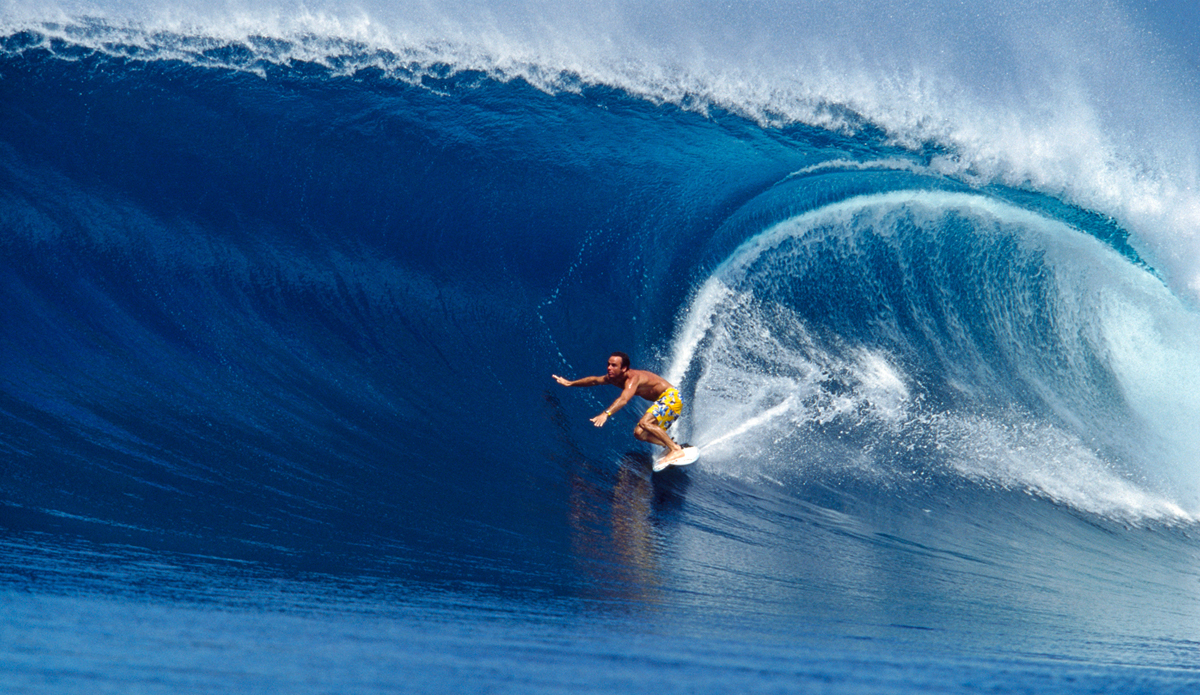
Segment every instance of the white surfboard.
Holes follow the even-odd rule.
[[[671,466],[686,466],[698,460],[700,453],[698,448],[693,446],[685,446],[683,449],[684,455],[668,463],[662,462],[665,455],[654,462],[653,467],[653,472],[659,472]]]

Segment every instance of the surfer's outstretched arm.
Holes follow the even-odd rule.
[[[563,386],[570,387],[583,387],[601,385],[607,383],[606,378],[601,376],[591,376],[573,380],[569,380],[563,377],[552,374],[552,378],[558,383]]]

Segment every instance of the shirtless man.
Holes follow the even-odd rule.
[[[631,369],[629,356],[622,352],[615,352],[607,359],[607,376],[593,376],[570,380],[552,374],[553,379],[563,386],[572,387],[587,387],[608,384],[621,388],[621,393],[607,409],[589,420],[597,427],[602,427],[609,417],[626,405],[633,396],[638,396],[652,402],[651,406],[639,420],[633,431],[634,436],[639,440],[660,445],[668,450],[661,463],[669,462],[683,456],[683,449],[669,437],[666,430],[682,411],[682,401],[678,390],[663,378],[649,371]]]

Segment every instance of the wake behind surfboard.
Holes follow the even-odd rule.
[[[692,446],[683,446],[683,456],[670,462],[663,462],[663,456],[653,462],[653,471],[658,472],[662,471],[669,467],[676,466],[686,466],[698,460],[699,456],[699,448]]]

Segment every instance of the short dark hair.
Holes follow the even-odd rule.
[[[618,351],[611,353],[610,357],[617,357],[621,359],[623,368],[628,369],[631,363],[630,357],[624,352]]]

